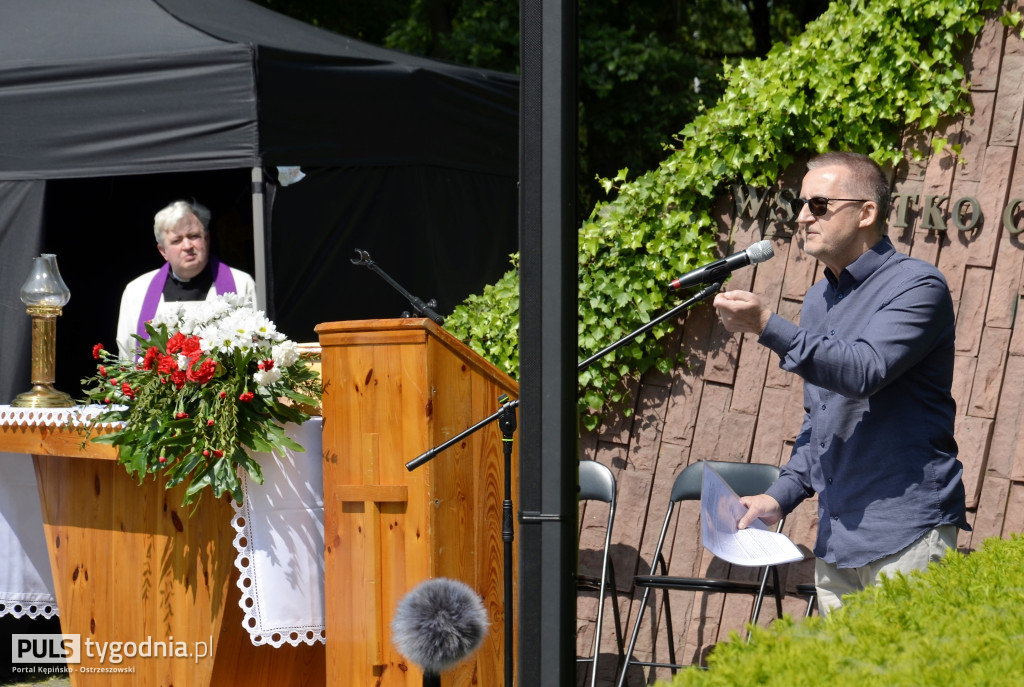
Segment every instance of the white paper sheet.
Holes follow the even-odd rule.
[[[770,530],[760,519],[756,519],[748,528],[741,530],[737,529],[738,522],[747,510],[733,490],[708,464],[704,465],[701,497],[701,527],[703,546],[717,557],[730,563],[747,566],[776,565],[801,560],[805,557],[792,541],[783,534]]]

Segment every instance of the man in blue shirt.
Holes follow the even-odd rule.
[[[780,355],[780,366],[804,378],[804,422],[789,461],[768,493],[741,499],[749,510],[740,522],[742,528],[758,517],[770,524],[817,492],[819,523],[815,550],[819,607],[825,612],[841,605],[841,596],[875,583],[880,575],[923,568],[956,546],[957,528],[970,529],[965,517],[965,494],[954,435],[955,403],[951,395],[954,360],[954,316],[950,292],[942,274],[930,264],[897,252],[884,232],[890,189],[883,171],[865,155],[829,152],[810,161],[802,184],[797,221],[804,231],[804,251],[825,265],[824,277],[806,293],[798,326],[773,313],[759,295],[743,291],[721,292],[713,302],[727,330],[758,334],[760,343]]]

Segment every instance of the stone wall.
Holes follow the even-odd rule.
[[[1024,331],[1014,329],[1022,294],[1024,212],[1013,201],[1024,198],[1024,156],[1018,155],[1024,99],[1024,40],[992,18],[965,59],[974,107],[973,116],[942,123],[935,132],[907,137],[905,162],[893,173],[895,195],[888,233],[899,250],[937,265],[948,279],[957,313],[957,353],[953,394],[958,404],[956,429],[973,532],[961,532],[958,544],[964,552],[979,547],[984,539],[1024,530],[1024,437],[1021,430],[1024,392]],[[685,360],[669,375],[653,373],[630,383],[632,413],[617,411],[597,431],[581,436],[581,459],[595,459],[609,466],[617,477],[619,494],[612,552],[626,640],[640,608],[631,586],[632,575],[648,571],[673,480],[684,466],[703,459],[785,463],[802,422],[802,385],[798,377],[778,369],[778,358],[756,343],[756,337],[726,333],[709,305],[696,306],[674,329],[671,345]],[[772,238],[776,257],[760,265],[736,272],[726,288],[748,289],[767,297],[781,315],[795,321],[807,288],[821,276],[821,265],[804,254],[796,225],[766,220],[767,202],[759,219],[738,215],[732,197],[721,201],[722,255],[733,253],[763,238]],[[677,655],[683,663],[699,663],[715,643],[742,629],[752,607],[749,598],[673,593],[672,615]],[[666,551],[671,573],[750,577],[750,569],[734,569],[709,555],[700,545],[696,507],[683,507]],[[665,661],[668,651],[661,604],[648,608],[636,655]],[[817,504],[808,500],[787,519],[785,531],[798,545],[813,547]],[[600,504],[581,506],[581,550],[600,550],[607,511]],[[589,656],[597,609],[596,595],[583,595],[578,602],[578,654]],[[610,607],[606,613],[600,684],[613,684],[615,651]],[[789,567],[786,588],[814,579],[812,559]],[[932,155],[932,136],[942,136],[962,146],[962,164],[946,150]],[[798,163],[779,186],[797,190],[804,168]],[[799,618],[804,601],[789,593],[784,610]],[[593,574],[596,555],[581,555],[583,572]],[[629,684],[644,684],[644,674],[633,670]],[[774,618],[774,604],[767,604],[761,622]],[[1014,209],[1004,226],[1004,208]]]

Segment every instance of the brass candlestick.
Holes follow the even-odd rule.
[[[55,254],[45,254],[33,259],[33,270],[21,289],[20,298],[26,306],[26,311],[32,320],[31,379],[34,388],[17,396],[11,404],[16,407],[70,407],[76,405],[69,395],[54,388],[56,357],[56,318],[62,314],[62,308],[70,300],[70,291],[60,276]]]

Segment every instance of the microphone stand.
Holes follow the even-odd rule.
[[[406,463],[407,470],[411,471],[430,461],[438,454],[496,420],[502,433],[502,443],[505,462],[502,540],[504,544],[504,554],[505,652],[505,686],[510,687],[514,684],[511,657],[513,653],[513,588],[512,563],[514,533],[513,524],[513,507],[511,497],[511,457],[513,445],[513,437],[517,427],[515,410],[519,404],[519,400],[509,400],[508,395],[502,393],[497,400],[501,407],[494,413],[454,437],[423,453]],[[578,364],[577,372],[581,372],[602,357],[628,343],[663,322],[718,292],[722,286],[722,281],[717,281],[698,292],[682,303],[652,320]],[[534,513],[521,513],[520,522],[537,522],[561,517]]]
[[[411,294],[381,269],[377,265],[371,258],[368,252],[360,249],[355,249],[358,257],[349,261],[353,264],[366,267],[380,276],[408,300],[413,307],[422,315],[430,319],[439,325],[443,325],[444,320],[433,308],[437,308],[437,302],[433,299],[425,303],[419,298]],[[408,316],[407,312],[404,316]]]

